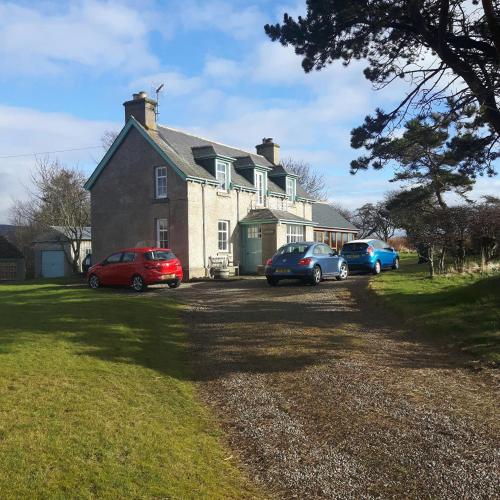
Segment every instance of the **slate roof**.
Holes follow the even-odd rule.
[[[5,236],[0,235],[0,259],[4,258],[5,259],[20,259],[24,257],[21,251],[4,237]]]
[[[265,208],[261,209],[254,209],[249,211],[249,213],[239,222],[249,224],[255,222],[260,222],[264,221],[275,222],[286,221],[302,223],[305,225],[314,225],[314,222],[311,221],[286,211],[269,209],[270,208]]]
[[[56,241],[60,241],[63,239],[69,239],[69,233],[64,226],[50,226],[50,229],[42,234],[34,240],[34,243],[49,242]],[[82,227],[82,240],[91,240],[91,227]]]
[[[229,146],[158,124],[157,131],[147,130],[148,134],[155,142],[187,176],[216,182],[215,177],[196,161],[204,156],[216,155],[234,159],[231,173],[232,183],[246,188],[255,189],[254,185],[239,173],[235,167],[246,165],[259,166],[270,168],[268,179],[268,189],[274,193],[286,195],[285,191],[270,178],[274,175],[282,175],[287,174],[283,167],[274,165],[261,155]],[[297,196],[310,199],[313,198],[297,183]]]
[[[330,205],[318,202],[312,205],[312,219],[317,222],[317,226],[322,228],[343,229],[350,229],[357,230],[357,228]]]

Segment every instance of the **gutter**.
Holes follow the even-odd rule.
[[[208,267],[207,262],[206,236],[206,217],[205,196],[205,192],[206,182],[201,184],[202,192],[202,237],[203,259],[203,264],[205,271],[207,277],[207,271]]]

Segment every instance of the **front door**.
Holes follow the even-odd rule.
[[[244,268],[244,272],[249,273],[257,273],[257,266],[262,265],[262,227],[259,225],[251,225],[249,226],[245,226],[243,233],[244,237],[243,246]]]

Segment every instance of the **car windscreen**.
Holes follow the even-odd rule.
[[[280,248],[277,253],[278,255],[293,254],[302,254],[306,253],[309,247],[309,245],[305,244],[301,244],[295,243],[297,244],[289,244]]]
[[[146,260],[152,261],[169,260],[175,259],[176,257],[173,252],[163,251],[149,251],[144,254]]]
[[[368,245],[367,243],[348,243],[342,246],[342,252],[347,252],[351,251],[356,252],[364,251],[367,249]]]

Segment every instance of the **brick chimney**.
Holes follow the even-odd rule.
[[[133,99],[124,103],[125,113],[125,122],[127,122],[130,116],[132,116],[147,129],[155,130],[157,129],[156,118],[156,112],[157,102],[154,100],[148,97],[146,92],[143,91],[133,94]]]
[[[257,155],[258,154],[263,156],[274,165],[279,165],[279,154],[280,146],[276,143],[274,143],[272,138],[263,138],[262,143],[256,146]]]

